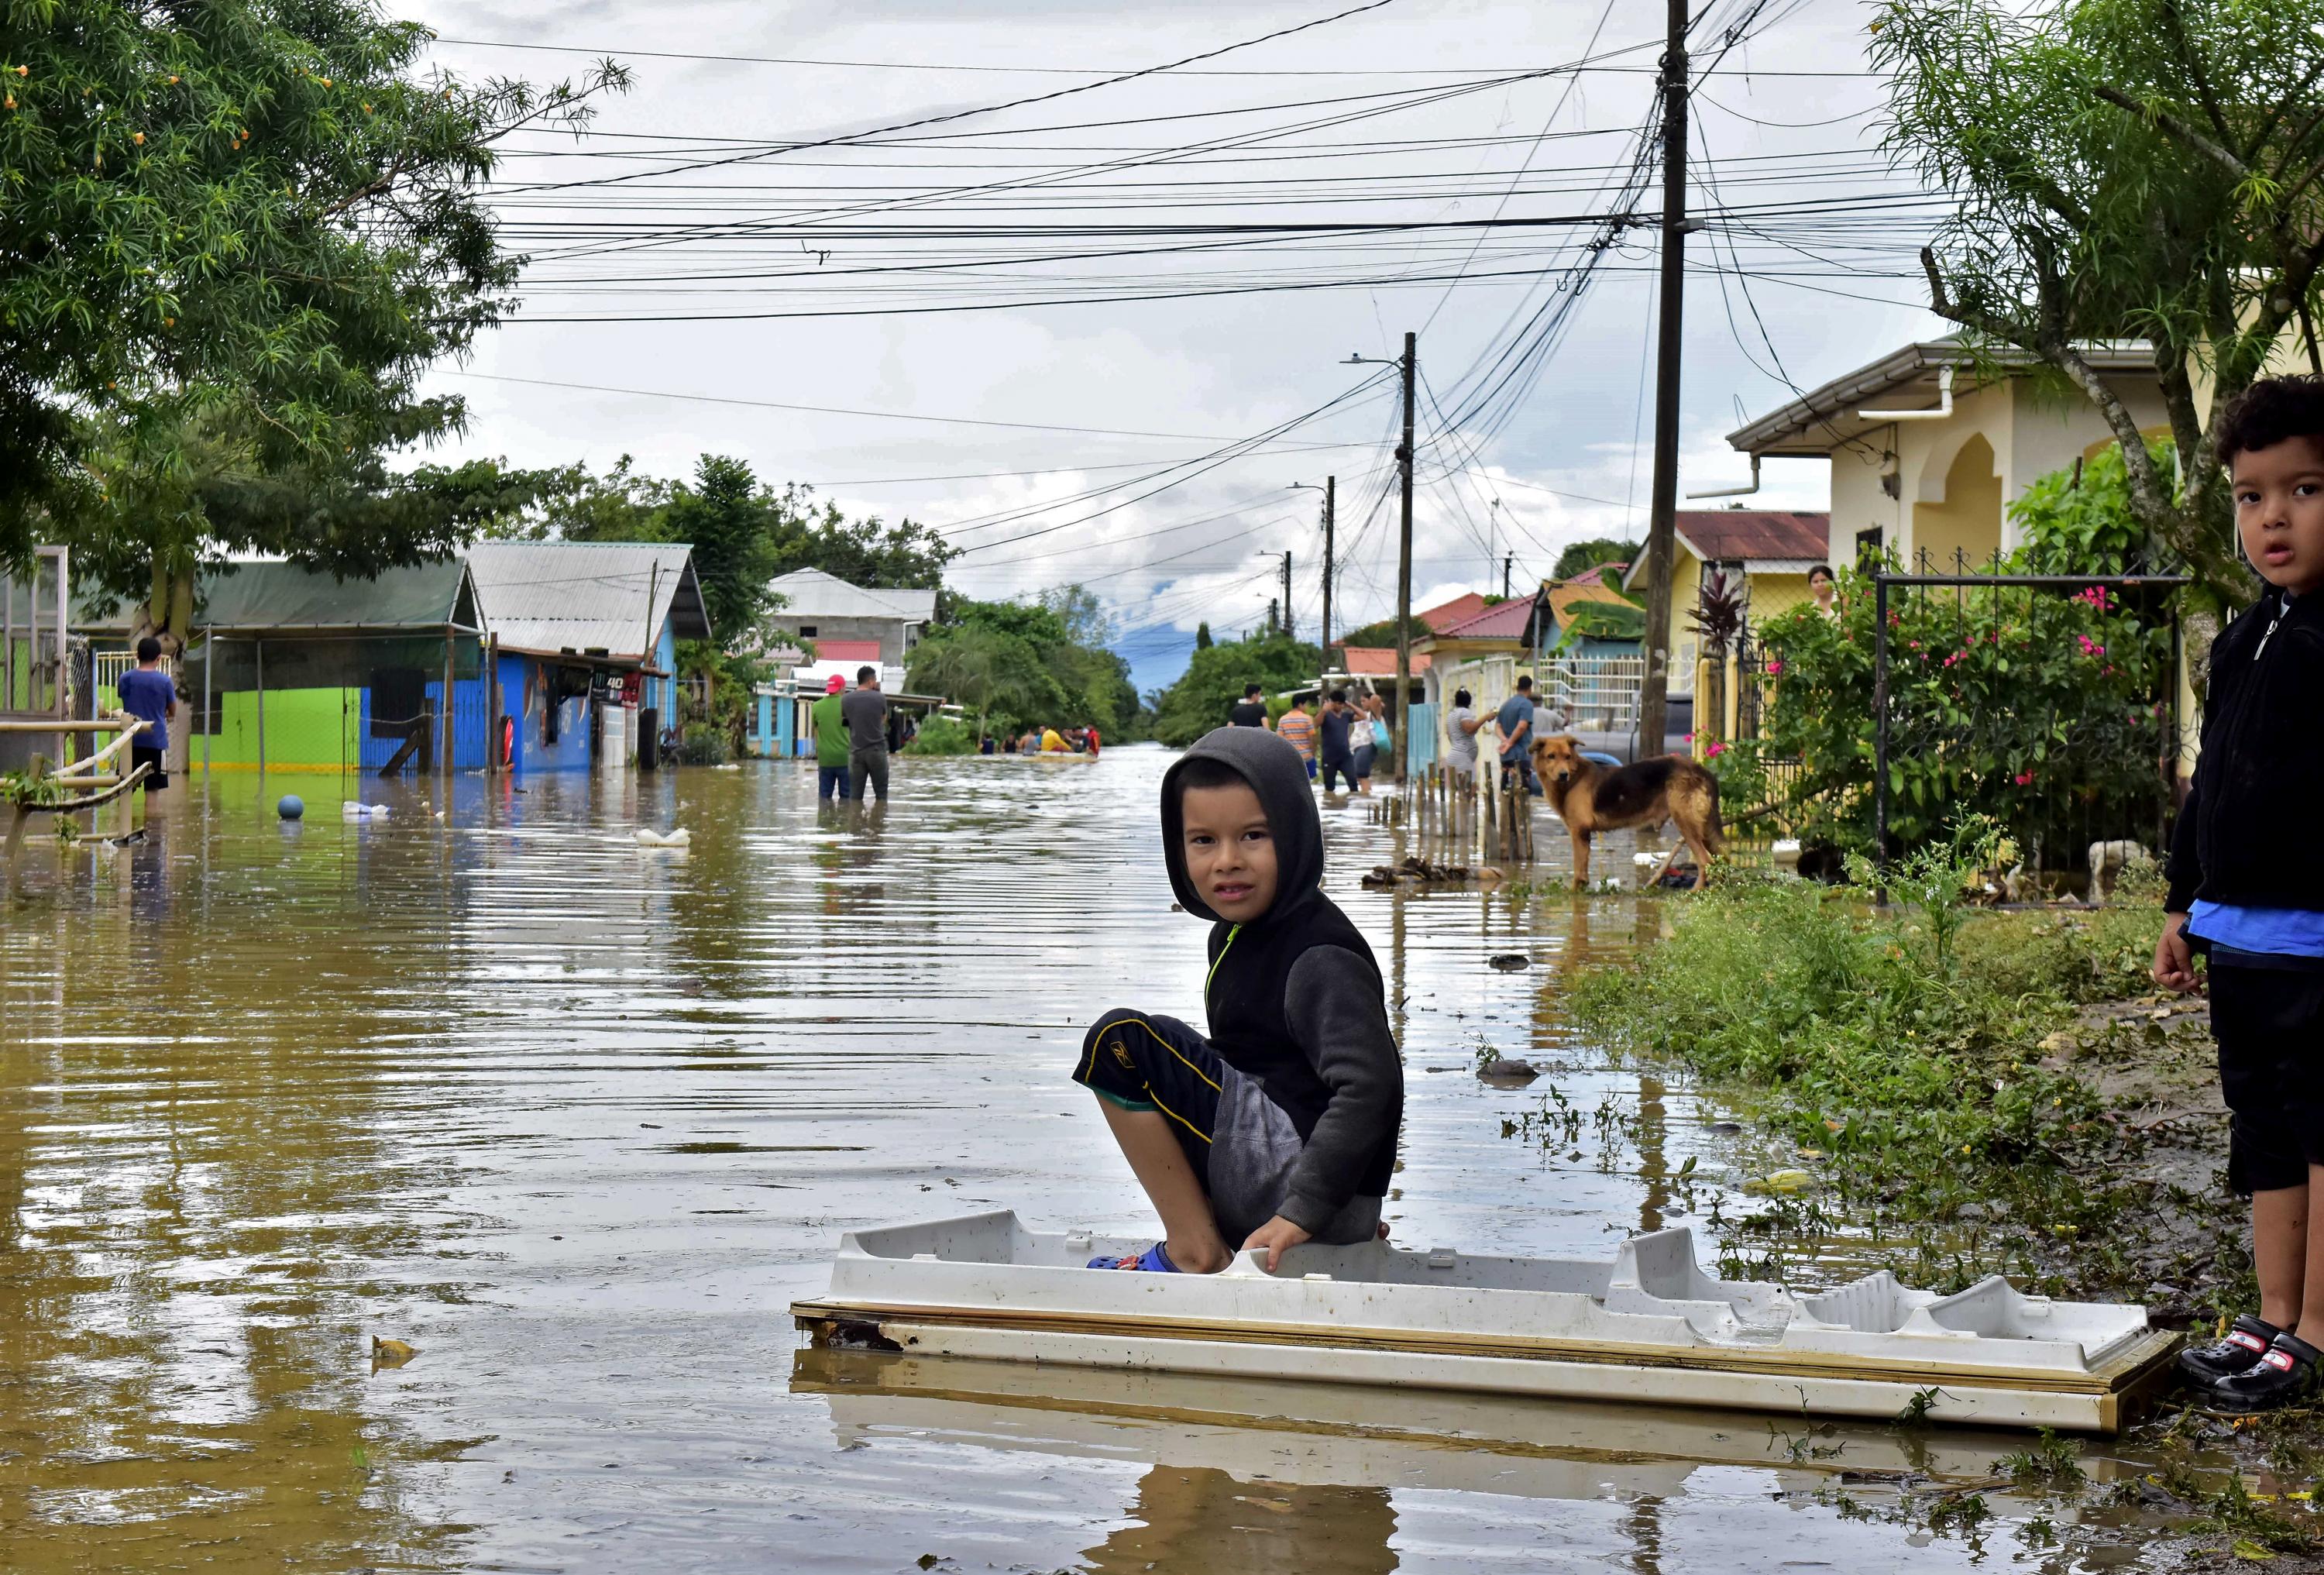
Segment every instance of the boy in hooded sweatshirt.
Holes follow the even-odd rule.
[[[1092,1267],[1214,1273],[1240,1248],[1261,1249],[1271,1272],[1286,1248],[1308,1240],[1343,1245],[1374,1239],[1395,1160],[1404,1099],[1401,1064],[1386,1010],[1382,977],[1362,936],[1319,889],[1323,860],[1319,818],[1300,751],[1274,732],[1227,726],[1206,735],[1168,770],[1161,789],[1164,859],[1180,906],[1213,923],[1204,992],[1209,1036],[1172,1018],[1126,1008],[1106,1012],[1086,1036],[1073,1077],[1095,1093],[1111,1130],[1160,1217],[1166,1239],[1142,1254],[1093,1260]]]

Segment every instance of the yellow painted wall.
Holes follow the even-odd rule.
[[[1995,450],[1981,433],[1965,443],[1947,471],[1943,502],[1920,502],[1914,505],[1913,547],[1915,554],[1909,568],[1919,571],[1921,552],[1927,554],[1927,573],[1956,573],[1956,550],[1964,556],[1967,572],[1978,572],[2000,547],[2003,483],[1995,471]]]

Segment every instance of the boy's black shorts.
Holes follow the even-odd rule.
[[[2228,1179],[2238,1195],[2307,1185],[2310,1165],[2324,1165],[2324,966],[2255,964],[2224,955],[2221,948],[2212,949],[2209,973],[2212,1029],[2217,1044],[2224,1098],[2231,1114]]]
[[[1116,1106],[1137,1110],[1157,1110],[1167,1118],[1199,1181],[1210,1191],[1209,1164],[1226,1069],[1204,1036],[1176,1018],[1119,1009],[1104,1014],[1088,1033],[1073,1078]]]
[[[167,759],[165,750],[143,746],[133,743],[130,748],[130,769],[134,771],[139,765],[151,764],[152,773],[140,784],[140,788],[147,790],[164,790],[170,786],[166,769]]]

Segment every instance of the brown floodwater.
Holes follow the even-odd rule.
[[[1772,1425],[1764,1417],[1198,1382],[804,1350],[786,1312],[850,1227],[1005,1206],[1040,1227],[1151,1228],[1090,1098],[1066,1081],[1083,1023],[1118,1002],[1199,1017],[1203,926],[1170,911],[1152,804],[1165,754],[1133,747],[1093,764],[902,760],[886,813],[818,813],[811,769],[770,762],[627,779],[382,785],[239,775],[187,786],[143,843],[117,849],[36,838],[0,892],[0,1567],[12,1570],[1851,1570],[2121,1564],[2131,1552],[2045,1553],[2038,1498],[1988,1492],[1984,1524],[1935,1534],[1905,1513],[1890,1476],[1981,1480],[2011,1437]],[[1574,968],[1650,944],[1662,920],[1656,899],[1366,891],[1356,877],[1402,851],[1360,807],[1326,810],[1333,884],[1388,973],[1410,1076],[1404,1163],[1387,1214],[1400,1241],[1507,1253],[1609,1254],[1622,1233],[1744,1208],[1723,1110],[1573,1041],[1558,1003]],[[1531,1088],[1492,1087],[1473,1073],[1485,1046],[1546,1069]],[[637,826],[688,828],[685,852],[640,849]],[[1533,1139],[1562,1099],[1584,1116],[1572,1138]],[[392,810],[383,821],[343,822],[337,804],[354,791]],[[278,823],[272,800],[286,789],[308,799],[303,824]]]

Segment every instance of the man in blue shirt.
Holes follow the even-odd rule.
[[[1534,713],[1531,677],[1519,677],[1516,689],[1502,705],[1496,718],[1500,741],[1500,762],[1502,772],[1517,772],[1529,793],[1538,797],[1544,792],[1533,771],[1530,760]]]
[[[136,649],[138,666],[122,675],[117,686],[121,709],[148,723],[130,747],[130,770],[144,764],[152,769],[143,786],[149,791],[166,789],[169,784],[166,769],[169,741],[167,726],[178,712],[174,682],[159,669],[162,649],[158,639],[149,635],[140,640]]]

